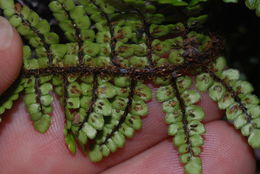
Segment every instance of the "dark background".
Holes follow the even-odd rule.
[[[255,89],[255,95],[260,96],[259,70],[260,68],[260,17],[256,16],[254,11],[250,11],[245,5],[244,2],[237,4],[229,4],[221,3],[221,1],[212,1],[209,5],[209,13],[211,16],[208,21],[208,25],[211,31],[214,31],[222,35],[225,40],[225,51],[230,67],[236,68],[240,70],[244,78],[250,81],[254,85]]]

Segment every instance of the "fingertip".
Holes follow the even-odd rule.
[[[248,145],[245,137],[242,136],[236,129],[226,122],[222,121],[217,121],[206,124],[207,133],[205,135],[205,142],[201,156],[204,162],[203,165],[204,173],[219,174],[254,174],[256,166],[255,165],[255,160],[252,149]]]
[[[202,107],[204,111],[206,116],[205,118],[205,122],[209,122],[221,119],[224,115],[224,112],[218,108],[218,107],[217,103],[212,100],[209,96],[207,92],[203,92],[199,94],[201,94],[201,101],[197,104]]]
[[[256,166],[255,165],[255,160],[253,156],[251,148],[247,144],[244,138],[231,126],[227,123],[223,121],[216,121],[206,124],[207,133],[205,135],[205,144],[203,145],[201,157],[203,162],[203,174],[254,174]],[[160,173],[169,174],[174,173],[178,174],[183,173],[183,165],[179,161],[179,156],[177,150],[172,145],[172,139],[168,139],[163,141],[160,143],[133,157],[126,161],[103,172],[102,174],[129,173]]]
[[[22,62],[22,41],[19,35],[15,30],[16,29],[12,29],[14,33],[11,39],[12,39],[11,43],[10,44],[7,48],[3,49],[0,50],[0,95],[13,83],[18,76],[21,68]]]

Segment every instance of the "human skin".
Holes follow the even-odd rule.
[[[98,163],[92,163],[79,150],[75,156],[69,153],[65,145],[63,133],[64,118],[64,114],[58,101],[55,96],[52,125],[46,134],[41,134],[35,131],[32,125],[21,98],[17,101],[11,110],[2,115],[3,121],[0,125],[0,174],[18,174],[22,173],[31,174],[95,174],[99,173],[106,174],[141,174],[145,173],[150,174],[183,174],[183,168],[180,163],[176,149],[172,146],[172,139],[167,134],[167,126],[163,120],[164,114],[160,111],[161,105],[154,99],[149,103],[150,114],[143,119],[143,128],[137,132],[134,138],[127,140],[125,147],[112,154],[109,157]],[[255,174],[255,160],[251,149],[248,145],[245,138],[227,122],[221,120],[224,113],[218,110],[216,105],[206,94],[202,94],[202,101],[198,104],[203,107],[206,113],[205,123],[207,132],[204,136],[205,142],[201,156],[203,163],[203,174]],[[22,62],[22,42],[17,32],[12,28],[13,34],[11,38],[0,36],[0,95],[14,81],[19,73]],[[1,43],[11,41],[8,47],[1,49]],[[153,87],[153,91],[157,90]],[[0,21],[5,19],[0,18]]]

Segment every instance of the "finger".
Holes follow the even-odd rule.
[[[244,139],[236,130],[226,123],[222,121],[216,121],[210,123],[206,125],[207,130],[207,134],[205,136],[205,144],[203,147],[203,151],[201,156],[203,161],[203,174],[255,174],[255,162],[254,158],[252,154],[252,150],[248,147]],[[171,140],[165,140],[159,144],[136,156],[108,170],[103,172],[102,174],[118,174],[122,173],[129,174],[136,173],[134,174],[144,173],[155,174],[159,173],[168,174],[183,174],[183,168],[180,163],[178,159],[177,151],[172,148],[172,144]]]
[[[23,103],[16,106],[12,112],[7,113],[11,119],[5,121],[1,131],[0,142],[0,167],[2,171],[8,171],[16,169],[16,171],[23,171],[27,173],[42,173],[36,168],[31,168],[32,163],[36,166],[40,166],[46,170],[45,173],[50,173],[57,170],[61,173],[65,173],[68,171],[72,171],[76,173],[80,171],[88,172],[93,174],[115,165],[149,148],[167,138],[167,126],[163,120],[164,115],[161,111],[161,104],[160,104],[154,100],[149,103],[150,113],[148,117],[144,118],[142,130],[138,131],[133,139],[127,140],[126,146],[102,161],[102,162],[96,164],[89,161],[86,157],[79,153],[75,156],[70,155],[65,145],[63,133],[64,118],[64,114],[57,100],[54,100],[54,108],[53,119],[51,128],[46,134],[42,135],[36,132],[33,128],[29,119],[28,114],[24,109]],[[209,106],[204,109],[213,109]],[[1,158],[5,160],[1,162]]]
[[[17,77],[20,71],[20,68],[22,64],[22,42],[18,34],[12,27],[6,19],[0,16],[0,95],[10,86]]]
[[[209,122],[213,121],[218,120],[224,117],[224,112],[218,108],[217,104],[211,99],[210,98],[207,92],[203,92],[199,93],[201,94],[201,99],[199,103],[197,104],[202,107],[205,113],[206,118],[205,116],[204,122]]]

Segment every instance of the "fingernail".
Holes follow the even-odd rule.
[[[14,33],[13,29],[9,22],[3,17],[0,16],[0,51],[2,51],[10,47],[10,45],[11,45]]]

